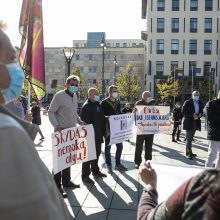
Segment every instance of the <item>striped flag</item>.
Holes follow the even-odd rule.
[[[45,96],[45,72],[44,53],[43,30],[42,4],[42,0],[23,0],[23,2],[21,10],[19,27],[19,31],[22,36],[20,52],[20,64],[23,69],[25,73],[26,78],[30,83],[36,94],[39,100]]]

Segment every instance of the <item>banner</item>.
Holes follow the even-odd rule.
[[[19,31],[22,36],[20,51],[20,64],[23,69],[25,73],[26,78],[32,86],[39,100],[45,96],[45,73],[44,52],[43,29],[42,3],[42,0],[23,0],[20,17],[19,27]]]
[[[137,111],[136,114],[136,118],[137,134],[139,135],[150,134],[161,133],[170,134],[171,132],[170,112],[170,107],[168,106],[136,106]]]
[[[84,126],[76,127],[66,129],[61,131],[62,132],[56,132],[52,134],[52,142],[53,164],[53,170],[55,174],[62,170],[71,166],[77,163],[80,163],[96,159],[96,151],[94,135],[94,130],[93,125],[88,125]]]
[[[109,145],[114,144],[120,143],[129,139],[133,136],[134,130],[134,114],[132,113],[128,113],[130,114],[114,115],[109,117],[110,129],[110,141]]]

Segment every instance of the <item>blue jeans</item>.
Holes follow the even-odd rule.
[[[116,166],[120,164],[121,162],[121,156],[123,148],[123,144],[122,143],[118,143],[117,145],[116,143],[116,154],[115,156]],[[111,166],[112,165],[111,162],[111,145],[107,145],[105,142],[105,158],[107,166]]]

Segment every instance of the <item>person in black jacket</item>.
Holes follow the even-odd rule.
[[[44,140],[45,139],[41,130],[39,126],[40,124],[41,126],[41,121],[40,108],[38,104],[36,104],[38,103],[34,101],[33,103],[32,101],[32,106],[31,110],[32,116],[32,123],[38,125],[38,129],[39,127],[38,131],[41,136],[40,140]]]
[[[197,155],[192,153],[192,141],[195,134],[196,130],[201,130],[201,122],[200,118],[202,117],[203,113],[203,107],[202,103],[199,99],[200,94],[199,91],[193,91],[191,99],[185,101],[182,108],[183,120],[183,129],[186,130],[186,156],[191,160]]]
[[[220,154],[219,156],[220,150],[220,90],[218,93],[217,99],[211,101],[207,103],[206,108],[208,124],[208,134],[207,138],[211,141],[209,143],[208,156],[206,161],[205,164],[206,167],[212,167],[213,165],[214,160],[216,159],[218,153],[218,160],[215,166],[216,168],[220,168]]]
[[[172,142],[182,141],[179,138],[181,131],[181,123],[182,119],[181,106],[179,102],[177,102],[174,109],[173,110],[173,119],[174,123],[172,135]],[[177,138],[175,141],[175,135],[177,131]]]
[[[81,120],[88,124],[92,124],[94,128],[95,136],[95,142],[97,159],[90,161],[89,161],[82,163],[82,180],[85,184],[86,183],[94,184],[94,182],[89,176],[92,170],[93,175],[97,177],[106,177],[106,174],[100,172],[100,170],[98,164],[98,160],[101,153],[101,145],[103,142],[104,133],[105,125],[105,118],[104,113],[99,103],[100,99],[99,93],[97,89],[95,88],[90,88],[88,91],[88,97],[87,101],[83,104],[81,111]]]
[[[122,112],[123,114],[132,113],[132,109],[130,107],[130,103],[126,103],[125,106],[126,107],[122,109]]]
[[[104,112],[105,116],[109,117],[108,116],[121,114],[121,110],[120,101],[116,98],[118,98],[118,87],[114,85],[111,85],[108,89],[109,96],[101,102],[101,106]],[[113,173],[112,169],[111,156],[110,150],[111,152],[111,145],[109,145],[110,138],[110,134],[106,134],[105,141],[105,156],[108,172],[108,173],[112,174]],[[115,155],[116,164],[115,169],[121,171],[125,171],[128,169],[122,164],[121,163],[121,156],[123,148],[123,144],[122,143],[118,143],[117,145],[116,143],[116,157]]]
[[[141,158],[143,148],[143,144],[145,144],[145,160],[151,160],[152,158],[152,148],[154,136],[154,134],[145,134],[143,135],[137,135],[136,138],[135,159],[134,157],[135,167],[138,169],[142,161],[142,156]],[[135,113],[136,109],[135,107],[139,105],[152,105],[156,102],[152,99],[151,94],[149,91],[144,91],[142,94],[142,99],[136,102],[133,112],[134,111]]]

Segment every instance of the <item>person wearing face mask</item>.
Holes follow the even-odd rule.
[[[152,148],[154,136],[153,134],[146,134],[142,135],[137,135],[136,138],[136,145],[134,161],[135,163],[135,167],[137,170],[142,162],[142,158],[141,156],[142,154],[143,145],[145,142],[145,160],[151,160],[152,158]],[[136,106],[141,105],[154,105],[154,101],[151,96],[151,93],[148,91],[144,91],[142,94],[142,99],[136,102],[133,112],[135,113],[136,111]]]
[[[51,123],[54,128],[54,132],[59,131],[59,132],[67,128],[76,127],[77,123],[81,125],[85,124],[84,123],[80,118],[77,113],[78,106],[77,101],[77,93],[80,80],[78,76],[72,75],[66,79],[66,89],[60,91],[55,94],[51,102],[48,112],[49,119]],[[69,167],[58,173],[54,175],[54,178],[58,188],[61,193],[65,198],[66,196],[66,192],[65,192],[63,187],[78,188],[81,186],[77,184],[76,184],[71,181],[70,172],[70,167]],[[62,183],[61,185],[61,181],[62,179]]]
[[[201,130],[201,122],[200,118],[202,117],[203,113],[203,105],[200,99],[199,98],[200,94],[199,91],[193,91],[191,99],[185,101],[182,107],[183,123],[183,129],[186,130],[186,157],[187,155],[188,159],[193,160],[193,156],[194,157],[198,156],[192,152],[192,144],[193,138],[195,134],[196,130]]]
[[[181,108],[180,102],[177,102],[175,106],[175,107],[172,112],[173,114],[173,120],[174,122],[172,136],[172,142],[174,142],[181,141],[179,137],[180,137],[181,130],[180,126],[181,126],[182,117]],[[175,139],[175,135],[177,131],[177,139]]]
[[[103,110],[106,117],[107,118],[108,116],[121,114],[121,107],[120,102],[118,99],[118,87],[114,85],[112,85],[108,88],[108,92],[109,96],[101,102],[101,106]],[[110,154],[111,149],[111,145],[109,145],[110,137],[110,136],[109,132],[106,132],[105,137],[105,158],[107,166],[108,173],[111,174],[113,173],[112,169],[111,156],[111,152]],[[118,143],[117,145],[116,143],[116,151],[115,160],[116,164],[115,169],[121,171],[127,171],[127,168],[122,164],[121,163],[121,156],[123,148],[123,144],[122,143]],[[106,121],[106,126],[108,130],[108,121]]]
[[[15,63],[15,52],[7,35],[2,30],[0,21],[0,152],[1,150],[0,159],[0,176],[2,177],[0,183],[0,218],[5,220],[22,219],[26,220],[29,219],[36,220],[40,219],[55,220],[67,220],[72,219],[64,202],[48,169],[39,157],[38,153],[35,148],[33,141],[37,133],[37,126],[28,123],[18,117],[8,110],[4,105],[16,99],[20,94],[22,87],[23,87],[24,75],[19,65]],[[2,79],[8,81],[4,83],[1,81]],[[4,74],[1,70],[5,70]],[[8,77],[5,76],[6,73]]]
[[[97,159],[90,161],[89,161],[82,163],[82,181],[85,183],[94,184],[94,182],[89,176],[92,170],[92,172],[93,176],[98,177],[106,177],[106,174],[100,172],[100,169],[98,165],[98,160],[101,153],[101,146],[103,142],[104,133],[105,127],[105,118],[104,113],[99,103],[100,101],[99,91],[95,88],[90,88],[88,91],[88,98],[84,104],[83,105],[81,111],[81,120],[88,124],[92,124],[94,128],[95,135],[95,139],[96,153]]]

